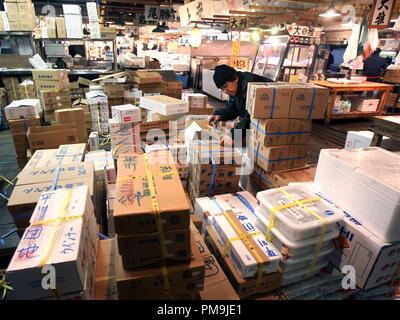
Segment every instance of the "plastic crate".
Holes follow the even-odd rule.
[[[177,81],[182,82],[182,87],[183,89],[187,89],[188,88],[189,76],[187,75],[181,75],[177,74],[176,77],[177,77]]]

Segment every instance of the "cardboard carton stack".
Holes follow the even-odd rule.
[[[14,144],[16,153],[17,163],[21,171],[28,161],[28,154],[29,146],[27,138],[27,132],[29,127],[36,126],[40,126],[40,118],[28,118],[30,119],[13,120],[9,120],[9,123]]]
[[[212,107],[207,104],[208,100],[208,98],[206,95],[198,93],[197,93],[186,92],[182,93],[182,100],[187,101],[189,104],[189,110],[188,114],[191,116],[205,116],[212,115],[214,111],[213,107]],[[202,118],[203,119],[207,117]]]
[[[20,83],[19,78],[17,77],[2,77],[2,81],[6,90],[7,95],[8,103],[10,103],[15,100],[19,100],[20,99],[19,96],[18,86]]]
[[[88,138],[85,119],[84,116],[84,110],[81,108],[72,108],[70,109],[65,109],[55,110],[55,116],[57,124],[75,124],[77,131],[77,143],[86,143]]]
[[[189,196],[193,204],[197,197],[211,196],[233,192],[237,192],[240,175],[240,169],[242,162],[242,155],[234,149],[220,146],[219,143],[215,143],[206,141],[197,141],[192,143],[190,153],[191,157],[190,161],[189,178]]]
[[[42,192],[49,191],[52,185],[58,164],[61,164],[61,170],[56,183],[57,188],[70,188],[81,185],[88,185],[91,196],[94,194],[93,177],[93,164],[81,164],[86,146],[83,144],[75,145],[62,145],[58,149],[40,150],[35,152],[24,168],[19,174],[17,182],[7,205],[8,209],[11,214],[18,229],[25,229],[29,224],[29,219]]]
[[[320,119],[324,118],[330,90],[313,85],[297,85],[285,83],[249,83],[248,88],[246,105],[251,117],[250,127],[252,132],[249,142],[249,154],[257,166],[267,173],[304,168],[308,154],[308,139],[311,133],[312,119]]]
[[[142,91],[135,88],[129,89],[131,88],[126,88],[123,95],[124,97],[124,104],[131,104],[136,106],[140,106],[140,97],[142,97]],[[146,120],[147,114],[145,109],[143,109],[145,117],[141,119],[143,120]]]
[[[268,190],[257,193],[257,198],[261,204],[254,209],[254,213],[257,217],[255,224],[265,240],[272,242],[282,255],[280,266],[283,272],[281,286],[286,286],[298,282],[316,274],[323,267],[329,263],[329,255],[333,249],[333,239],[339,235],[338,223],[343,219],[343,214],[319,198],[303,183],[296,183],[286,187]]]
[[[356,283],[359,288],[364,291],[372,289],[399,276],[400,250],[400,224],[398,216],[399,208],[398,197],[400,190],[398,182],[400,178],[400,157],[396,154],[377,147],[351,150],[323,149],[318,162],[314,185],[314,190],[325,202],[334,204],[343,213],[345,218],[339,223],[340,233],[339,237],[335,242],[335,249],[330,258],[331,263],[340,269],[345,265],[353,265],[356,271]]]
[[[117,262],[117,284],[119,299],[170,299],[182,294],[193,293],[203,288],[204,278],[204,262],[201,257],[189,228],[190,221],[189,214],[190,207],[184,191],[173,159],[169,151],[158,151],[147,154],[123,154],[119,156],[114,213],[114,223],[117,236],[119,256]]]
[[[135,84],[137,85],[138,89],[145,93],[162,93],[162,78],[160,74],[156,72],[142,71],[132,71],[128,70],[127,73],[128,83]]]
[[[37,90],[57,90],[68,89],[69,85],[69,81],[68,74],[66,69],[33,69],[32,72],[33,79]]]
[[[109,107],[110,117],[112,112],[111,110],[112,106],[124,105],[124,82],[119,82],[114,79],[107,79],[103,81],[104,91],[107,95],[109,104]]]
[[[36,19],[35,12],[33,4],[31,0],[22,0],[16,1],[5,1],[4,6],[7,13],[10,31],[32,31],[36,26]]]
[[[44,111],[44,118],[46,122],[57,123],[56,111],[60,109],[70,109],[72,105],[71,100],[70,89],[63,89],[61,90],[39,90],[39,95],[42,107]]]
[[[163,95],[172,97],[177,99],[181,99],[182,95],[182,82],[178,81],[162,81],[161,86],[161,94]]]
[[[88,186],[80,186],[69,190],[59,189],[54,191],[41,193],[30,220],[30,226],[25,230],[17,249],[6,271],[6,275],[13,288],[8,298],[28,300],[37,299],[83,299],[92,300],[94,296],[94,278],[98,240],[94,209],[91,199]],[[56,290],[48,290],[37,284],[41,282],[43,277],[41,271],[44,264],[52,265],[55,269],[56,276]],[[59,218],[61,214],[63,220],[58,223],[45,223],[49,221]],[[68,219],[68,217],[81,217],[78,219]],[[55,234],[61,235],[55,238]]]
[[[85,93],[86,100],[89,105],[91,116],[91,122],[92,120],[91,126],[92,130],[101,133],[109,133],[109,115],[108,100],[107,96],[104,92],[98,91],[90,91]]]
[[[84,95],[83,88],[80,88],[78,82],[70,82],[69,86],[67,87],[70,89],[71,99],[73,100],[80,99],[84,99],[85,96]]]
[[[112,106],[112,115],[113,117],[110,121],[110,135],[112,152],[114,159],[117,159],[119,154],[137,152],[142,152],[139,123],[141,118],[140,108],[129,104],[126,105]]]
[[[105,150],[89,151],[85,156],[84,162],[93,162],[94,168],[96,190],[99,190],[94,200],[95,206],[98,212],[97,216],[98,220],[97,221],[100,226],[100,229],[103,234],[109,234],[108,227],[108,218],[106,198],[107,188],[108,184],[116,184],[116,173],[114,163],[111,152],[106,152]]]

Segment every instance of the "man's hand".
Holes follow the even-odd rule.
[[[209,120],[208,123],[210,125],[214,125],[214,123],[216,123],[220,121],[221,117],[221,115],[212,115]]]
[[[234,142],[232,138],[228,135],[224,135],[226,136],[221,137],[220,144],[223,146],[233,146]]]

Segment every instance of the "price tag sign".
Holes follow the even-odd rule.
[[[239,56],[240,50],[240,41],[233,41],[232,44],[232,54],[230,55],[237,57]]]
[[[230,66],[236,69],[247,70],[249,69],[249,58],[231,57],[230,58]]]

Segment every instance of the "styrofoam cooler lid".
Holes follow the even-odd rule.
[[[280,242],[290,249],[297,249],[314,245],[318,245],[321,238],[321,236],[314,237],[301,240],[297,241],[291,241],[282,233],[275,227],[271,229],[272,234],[278,238]],[[334,229],[333,231],[327,232],[325,234],[323,242],[323,246],[325,246],[327,242],[335,238],[339,235],[339,229]],[[257,213],[257,207],[254,212],[257,214],[258,220],[257,226],[261,231],[264,229],[266,230],[268,226],[269,220],[263,217],[260,217]],[[260,222],[263,226],[261,229]]]
[[[288,265],[293,265],[303,263],[307,261],[313,261],[315,253],[314,251],[313,253],[300,255],[287,259],[285,262],[282,258],[281,263],[290,266]],[[332,252],[333,246],[334,245],[330,245],[326,247],[322,247],[318,255],[317,262],[322,258]]]
[[[338,170],[352,176],[356,179],[383,196],[388,198],[400,206],[400,155],[383,149],[378,147],[369,147],[365,148],[351,150],[347,149],[322,149],[319,158],[319,162],[325,162],[333,166]]]
[[[315,228],[316,224],[322,226],[323,223],[316,217],[306,210],[298,206],[295,206],[290,208],[280,210],[275,212],[275,216],[291,228],[296,230],[306,230],[311,228]],[[257,193],[257,198],[268,214],[268,217],[272,208],[286,204],[292,203],[294,199],[292,199],[277,189],[270,189]],[[326,221],[327,225],[333,224],[343,219],[343,213],[333,209],[333,207],[322,201],[317,201],[304,204],[308,207],[312,207],[313,211]],[[284,187],[282,189],[298,200],[311,199],[316,197],[307,187],[300,183]]]

